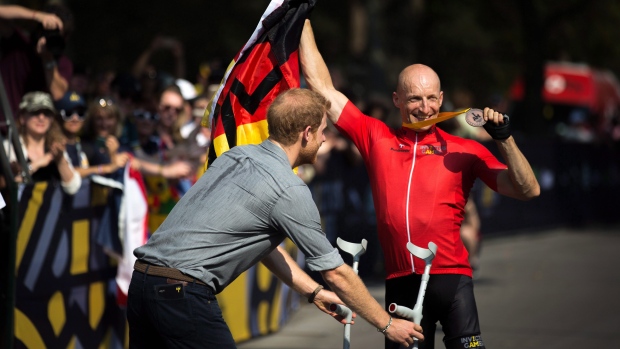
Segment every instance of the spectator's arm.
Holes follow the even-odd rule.
[[[68,155],[66,154],[64,144],[56,142],[52,144],[50,153],[51,153],[56,164],[61,178],[61,186],[66,193],[71,195],[76,193],[79,189],[81,185],[81,177],[77,171],[73,168],[68,159]]]
[[[143,159],[139,159],[134,157],[131,161],[131,166],[135,169],[149,175],[155,175],[162,176],[165,178],[171,179],[184,177],[189,175],[192,170],[190,164],[184,161],[177,161],[170,164],[164,165],[157,163],[151,162]]]
[[[32,10],[18,5],[0,5],[0,20],[31,20],[40,22],[45,29],[58,29],[63,30],[63,24],[61,19],[54,14]],[[4,24],[3,21],[0,21],[0,29],[3,36],[9,35],[12,29]]]
[[[65,95],[68,90],[68,82],[59,72],[57,64],[54,59],[42,54],[42,63],[44,68],[45,74],[46,83],[48,87],[50,93],[54,101],[60,100]],[[43,37],[42,40],[46,40]]]
[[[144,73],[154,51],[160,48],[161,42],[161,38],[158,36],[152,41],[150,45],[147,49],[143,51],[134,63],[131,70],[133,77],[139,78]]]
[[[181,41],[174,39],[170,39],[173,40],[170,44],[171,45],[170,49],[175,59],[175,77],[178,79],[182,79],[185,77],[186,69],[185,59],[184,52],[184,47]]]

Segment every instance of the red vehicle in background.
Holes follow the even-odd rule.
[[[590,142],[597,138],[611,138],[616,141],[620,140],[619,116],[620,112],[620,85],[616,77],[611,71],[597,69],[584,64],[564,62],[550,62],[546,65],[542,97],[545,104],[542,115],[548,122],[554,132],[563,138],[583,142]],[[510,97],[517,109],[523,98],[524,92],[523,80],[519,77],[512,86],[510,92]]]

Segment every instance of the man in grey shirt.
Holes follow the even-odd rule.
[[[138,259],[129,289],[128,316],[130,331],[130,348],[157,347],[234,348],[235,344],[231,334],[221,315],[215,296],[243,272],[260,261],[285,283],[314,303],[318,308],[342,322],[346,321],[328,309],[331,303],[344,303],[392,340],[407,346],[413,343],[413,336],[422,339],[420,327],[406,320],[394,319],[372,298],[355,272],[344,263],[338,252],[327,240],[321,228],[319,214],[307,186],[293,173],[292,168],[315,161],[318,150],[325,138],[323,134],[329,102],[319,94],[305,89],[291,89],[279,95],[268,109],[269,139],[258,145],[237,146],[221,155],[210,165],[208,170],[177,204],[147,244],[133,251]],[[309,268],[320,273],[335,293],[325,290],[307,275],[279,245],[288,236],[304,254]]]

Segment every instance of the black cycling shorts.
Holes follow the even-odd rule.
[[[443,341],[447,349],[485,349],[480,333],[478,315],[473,290],[473,283],[471,278],[465,275],[449,274],[432,274],[429,279],[423,305],[423,317],[421,323],[425,340],[419,343],[419,349],[435,349],[434,341],[437,321],[441,324],[444,335]],[[386,310],[393,303],[413,309],[416,301],[421,281],[421,275],[414,274],[386,280]],[[385,344],[385,349],[398,349],[399,345],[386,339]]]

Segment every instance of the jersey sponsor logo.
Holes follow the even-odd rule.
[[[421,145],[419,149],[420,149],[421,156],[422,155],[445,155],[447,151],[447,147],[444,145],[437,145],[439,146],[431,145]]]
[[[469,349],[470,348],[484,348],[484,344],[482,340],[480,335],[475,335],[477,336],[470,336],[461,338],[461,344],[463,344],[463,348]]]
[[[408,153],[410,150],[408,146],[404,144],[400,143],[397,148],[391,147],[390,149],[391,151]]]

